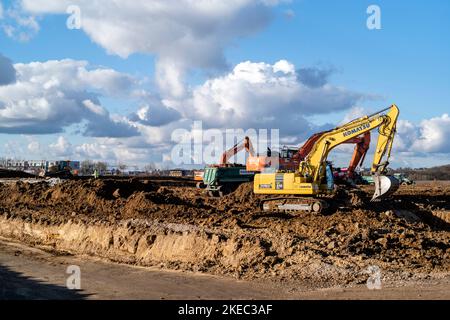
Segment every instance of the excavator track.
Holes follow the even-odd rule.
[[[322,212],[329,207],[328,202],[324,200],[315,198],[299,197],[287,196],[285,197],[279,197],[269,198],[261,200],[260,205],[260,209],[264,211],[275,212],[284,212],[288,213],[305,212],[313,212],[318,214]]]

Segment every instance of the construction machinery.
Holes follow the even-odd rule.
[[[401,185],[410,185],[415,184],[415,181],[409,178],[403,173],[394,173],[394,177],[399,181]]]
[[[385,196],[395,191],[399,186],[398,180],[391,176],[385,176],[389,162],[399,111],[397,105],[393,105],[376,113],[353,120],[346,124],[325,132],[317,138],[305,160],[301,161],[297,170],[293,172],[258,173],[254,176],[254,194],[272,195],[277,197],[261,199],[262,210],[275,211],[307,211],[320,212],[329,206],[329,201],[335,191],[332,168],[327,159],[328,155],[335,147],[373,130],[378,128],[379,134],[371,170],[375,183],[375,190],[372,200]]]
[[[269,168],[273,170],[274,169],[281,171],[294,171],[298,168],[300,161],[304,160],[311,150],[315,143],[326,131],[316,133],[309,138],[300,148],[294,147],[283,146],[279,153],[274,155],[269,151],[266,156],[258,155],[250,155],[247,160],[246,166],[249,171],[261,172],[268,171]]]
[[[222,196],[233,191],[238,186],[242,183],[252,181],[255,173],[254,171],[248,171],[245,165],[239,164],[232,164],[228,162],[232,157],[244,149],[251,155],[255,154],[252,144],[248,136],[244,138],[244,139],[222,154],[219,164],[207,166],[204,170],[202,178],[203,181],[197,183],[197,188],[205,188],[210,196]]]
[[[300,158],[297,155],[299,151],[298,147],[283,146],[279,152],[272,152],[269,148],[266,155],[249,155],[246,162],[246,169],[249,171],[260,172],[267,171],[271,169],[275,170],[275,169],[287,171],[291,171],[296,169],[298,167]]]
[[[333,176],[336,184],[344,184],[348,185],[355,186],[359,180],[360,177],[358,173],[356,173],[356,168],[361,167],[363,163],[368,150],[370,145],[371,137],[370,130],[361,135],[349,140],[343,143],[354,143],[355,145],[354,151],[348,167],[346,168],[334,168],[333,172]]]
[[[193,174],[194,174],[193,180],[197,182],[196,183],[197,188],[203,188],[203,180],[204,170],[195,170]]]
[[[39,173],[39,176],[44,177],[70,178],[74,176],[78,176],[80,168],[80,161],[64,160],[62,161],[45,161],[45,167],[42,168]]]
[[[300,148],[296,147],[289,147],[285,146],[275,155],[269,155],[265,156],[257,155],[250,155],[247,160],[246,165],[247,170],[257,172],[270,171],[270,169],[281,171],[294,171],[298,169],[300,162],[304,160],[311,151],[314,145],[321,136],[329,132],[330,131],[324,131],[312,135]],[[341,178],[344,180],[349,180],[354,179],[355,169],[362,164],[370,144],[370,132],[366,132],[360,136],[345,141],[346,144],[355,144],[355,147],[351,161],[347,169],[343,170],[345,173]]]

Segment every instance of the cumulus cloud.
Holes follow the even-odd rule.
[[[49,145],[50,153],[58,157],[66,157],[72,154],[72,145],[65,137],[61,136],[59,136],[56,142]]]
[[[104,161],[113,164],[118,162],[130,164],[157,162],[161,162],[161,154],[170,150],[168,146],[153,146],[138,144],[134,143],[141,139],[137,137],[127,138],[93,138],[81,141],[72,135],[63,134],[53,136],[54,141],[48,142],[49,137],[37,136],[25,136],[24,139],[16,139],[5,144],[2,152],[8,157],[44,159],[73,159],[78,160],[88,159],[98,161]]]
[[[134,114],[131,115],[130,118],[131,121],[136,121],[140,123],[152,126],[159,126],[164,125],[179,119],[180,115],[177,111],[171,108],[168,108],[159,103],[151,106],[147,105],[141,106],[139,110]]]
[[[298,135],[307,131],[311,128],[311,124],[306,120],[305,116],[349,109],[359,100],[364,99],[363,95],[322,82],[320,86],[310,87],[300,81],[294,65],[285,60],[280,60],[272,65],[265,63],[244,62],[239,64],[227,75],[206,81],[204,84],[194,89],[191,108],[184,107],[178,111],[195,115],[195,119],[203,119],[210,127],[279,128],[286,135],[294,133]]]
[[[136,52],[153,54],[157,55],[157,80],[163,92],[169,95],[179,97],[185,93],[183,78],[186,71],[190,68],[223,68],[227,65],[223,52],[224,48],[236,38],[250,35],[264,28],[271,21],[272,13],[270,7],[278,4],[279,0],[233,0],[229,1],[215,0],[158,0],[114,1],[102,0],[98,1],[78,0],[21,0],[22,8],[32,15],[53,14],[65,14],[68,5],[79,5],[82,14],[81,27],[91,39],[111,53],[125,58]]]
[[[129,116],[130,121],[137,122],[140,124],[145,125],[158,127],[163,126],[180,119],[181,115],[180,113],[158,97],[151,95],[148,91],[144,91],[134,92],[135,96],[139,97],[140,100],[145,101],[145,103],[141,105],[137,111]]]
[[[440,154],[450,154],[450,118],[448,114],[443,114],[441,116],[423,120],[417,124],[407,120],[399,120],[397,126],[397,134],[394,141],[394,151],[401,154],[396,156],[397,159],[406,158],[415,158],[427,156],[431,154],[437,155]]]
[[[419,130],[419,126],[418,126],[407,120],[398,120],[397,125],[397,133],[394,139],[394,149],[399,152],[412,152],[412,146],[418,138],[420,133]]]
[[[107,143],[97,142],[91,143],[86,143],[78,145],[73,148],[73,154],[78,158],[84,159],[88,159],[118,162],[124,162],[130,164],[140,163],[144,163],[150,159],[152,151],[144,149],[136,148],[131,148],[127,146],[121,145],[111,145]]]
[[[314,132],[322,130],[308,120],[306,116],[349,109],[365,96],[324,82],[321,86],[310,87],[300,81],[296,67],[284,59],[273,64],[248,62],[239,63],[227,74],[210,79],[188,91],[185,98],[167,100],[141,89],[136,89],[136,79],[109,69],[92,69],[85,61],[62,60],[13,65],[17,71],[17,81],[6,88],[0,86],[0,132],[29,134],[60,133],[66,128],[74,124],[81,125],[83,135],[97,138],[92,142],[72,146],[59,138],[51,147],[50,154],[60,155],[72,153],[76,157],[97,158],[107,160],[124,158],[136,161],[154,157],[152,151],[157,150],[156,155],[170,154],[173,130],[183,128],[190,132],[194,121],[201,120],[204,129],[212,128],[225,129],[280,129],[281,139],[292,144],[298,144]],[[113,115],[100,103],[101,95],[123,97],[139,101],[137,111],[127,115]]]
[[[27,147],[27,148],[29,152],[34,154],[35,153],[39,152],[41,148],[41,146],[39,142],[35,141],[30,141]]]
[[[7,85],[15,82],[16,80],[16,71],[10,59],[7,58],[0,54],[0,86],[5,85]]]
[[[418,138],[413,141],[412,145],[412,149],[417,152],[442,153],[450,153],[450,118],[448,114],[443,114],[442,116],[429,119],[423,120],[418,127],[419,133]]]
[[[177,100],[162,100],[154,96],[143,95],[148,103],[141,106],[137,111],[129,116],[129,120],[135,124],[142,137],[141,143],[148,145],[171,144],[171,132],[177,129],[185,129],[190,132],[194,121],[202,121],[203,129],[213,128],[222,130],[231,129],[280,129],[281,138],[283,142],[293,144],[301,142],[314,132],[324,129],[313,124],[305,117],[312,115],[349,109],[359,100],[364,99],[364,95],[356,93],[324,83],[321,87],[310,88],[299,81],[295,65],[285,60],[281,60],[273,64],[249,62],[239,63],[230,73],[208,80],[189,91],[186,98]]]
[[[347,123],[358,118],[368,115],[369,113],[366,109],[360,106],[353,106],[350,110],[345,113],[343,120],[338,124],[343,125]]]
[[[74,124],[86,122],[86,127],[83,133],[88,136],[128,136],[137,134],[136,130],[128,123],[112,117],[106,109],[101,106],[99,98],[102,94],[113,95],[125,94],[132,85],[132,78],[128,76],[109,69],[88,69],[88,63],[84,61],[64,60],[57,60],[44,62],[34,62],[27,64],[18,63],[13,66],[17,72],[16,83],[0,87],[0,132],[7,133],[41,134],[62,132],[64,128]]]

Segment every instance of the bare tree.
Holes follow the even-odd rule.
[[[83,175],[90,175],[93,173],[94,167],[94,162],[91,160],[83,160],[80,164],[80,173]]]
[[[156,169],[156,165],[152,162],[144,166],[144,171],[147,173],[153,173]]]
[[[103,173],[107,170],[108,164],[106,162],[102,162],[98,161],[100,162],[95,163],[95,168],[99,173]]]

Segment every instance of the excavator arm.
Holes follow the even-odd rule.
[[[377,173],[384,174],[389,163],[389,160],[393,144],[394,136],[396,132],[396,125],[399,113],[399,110],[397,106],[394,105],[388,108],[389,112],[383,117],[383,121],[379,128],[379,135],[372,166],[371,171],[373,174]],[[385,162],[382,162],[385,155],[387,156]]]
[[[374,175],[376,172],[383,173],[388,163],[393,141],[399,110],[395,104],[390,107],[374,114],[356,119],[345,125],[336,128],[324,134],[319,138],[306,160],[307,166],[311,170],[311,174],[314,178],[313,181],[318,181],[326,166],[326,160],[331,150],[337,146],[360,135],[370,131],[379,127],[379,135],[374,159],[371,171]],[[387,160],[382,163],[383,158],[387,153]],[[388,113],[383,113],[388,110]]]
[[[249,137],[245,137],[240,143],[238,143],[228,150],[223,153],[220,160],[219,166],[226,166],[228,163],[229,159],[244,149],[251,155],[249,156],[254,156],[255,153],[251,142]]]
[[[362,137],[358,137],[356,143],[352,157],[352,158],[348,167],[347,176],[352,179],[354,176],[355,169],[359,166],[361,166],[364,161],[365,157],[370,145],[371,138],[370,131],[364,133]]]
[[[306,168],[310,169],[315,182],[319,182],[326,169],[326,160],[329,153],[333,148],[363,133],[369,132],[378,127],[379,135],[374,157],[371,168],[371,172],[374,176],[375,186],[375,192],[372,199],[373,200],[383,195],[393,191],[398,184],[393,177],[388,177],[383,175],[386,171],[389,161],[396,129],[396,125],[399,113],[399,108],[394,105],[369,116],[367,116],[354,120],[323,135],[317,142],[307,159],[307,164]]]
[[[276,157],[269,156],[251,155],[247,160],[247,171],[257,171],[261,172],[265,169],[278,164],[280,170],[289,171],[297,170],[299,162],[304,160],[311,151],[318,139],[324,134],[329,131],[324,131],[313,134],[292,156],[293,157],[281,158],[281,155]],[[362,163],[370,144],[370,132],[366,132],[364,135],[349,140],[344,143],[355,144],[354,152],[348,168],[349,177],[352,178],[356,167]]]

